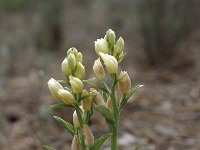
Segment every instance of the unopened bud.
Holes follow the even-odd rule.
[[[121,71],[119,76],[118,79],[119,77],[119,82],[118,83],[119,89],[122,94],[125,94],[130,90],[131,86],[131,81],[129,77],[127,72],[125,71]]]
[[[98,60],[95,60],[93,67],[93,71],[95,74],[97,78],[97,79],[102,80],[105,78],[105,74],[103,66],[101,62],[100,63],[100,59],[96,59]]]
[[[68,57],[68,65],[71,70],[75,69],[76,65],[76,58],[74,54],[72,53],[70,53]]]
[[[118,63],[115,57],[111,56],[112,55],[101,53],[102,52],[99,53],[104,62],[105,65],[107,70],[110,74],[113,74],[117,72],[118,68]]]
[[[74,93],[81,93],[83,89],[83,85],[82,81],[78,78],[71,76],[69,76],[70,82],[70,84],[72,88]]]
[[[71,71],[68,64],[68,60],[65,58],[62,63],[61,67],[62,71],[65,75],[70,75],[71,73]]]
[[[67,56],[69,56],[69,54],[74,54],[75,56],[76,57],[78,53],[78,50],[74,47],[70,48],[67,52]]]
[[[86,112],[90,111],[91,107],[91,99],[92,98],[88,97],[82,100],[81,101],[81,105],[84,111]],[[83,90],[82,96],[88,95],[89,93],[85,90]]]
[[[96,89],[92,88],[90,90],[91,93],[95,93],[96,95],[93,100],[94,101],[92,101],[95,106],[100,105],[105,105],[104,101],[102,97],[99,93],[99,92],[96,91]]]
[[[85,124],[84,123],[82,131],[83,133],[84,138],[84,142],[87,147],[91,147],[94,143],[94,136],[92,132],[89,127]]]
[[[73,123],[75,128],[79,128],[80,126],[79,120],[77,114],[77,113],[78,112],[74,111],[73,116]]]
[[[112,101],[110,97],[109,96],[106,103],[106,107],[110,110],[108,111],[113,112],[113,108]]]
[[[78,139],[77,135],[75,135],[72,140],[71,149],[72,150],[81,150],[78,140]]]
[[[60,99],[60,95],[59,97],[58,92],[60,89],[63,89],[62,85],[55,80],[56,79],[51,78],[48,82],[48,87],[52,96],[57,99]]]
[[[122,37],[120,37],[114,47],[113,57],[114,56],[115,57],[119,56],[124,49],[124,41]]]
[[[118,59],[118,63],[121,63],[124,57],[124,52],[123,51],[119,54]]]
[[[109,29],[106,33],[106,38],[111,47],[113,47],[115,44],[115,32],[113,30]]]
[[[85,73],[85,67],[80,63],[82,62],[78,62],[76,69],[75,76],[80,79],[82,79],[84,77]]]
[[[71,105],[75,102],[74,96],[68,91],[63,89],[61,89],[58,91],[58,95],[60,96],[60,99],[62,99],[64,103]]]
[[[97,54],[98,56],[100,51],[101,52],[107,54],[109,52],[109,48],[107,43],[105,39],[101,38],[102,39],[97,39],[95,42],[95,50]]]
[[[77,57],[77,62],[83,63],[82,62],[83,57],[82,59],[82,53],[80,52],[78,52]]]

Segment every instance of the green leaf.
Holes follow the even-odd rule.
[[[98,87],[97,86],[94,82],[94,80],[97,78],[91,78],[93,79],[83,80],[82,81],[82,82],[86,83],[94,87]]]
[[[111,74],[110,78],[111,76],[110,80],[111,82],[110,81],[111,86],[115,86],[117,83],[117,75],[115,74]]]
[[[139,150],[139,148],[137,144],[134,149],[135,150]]]
[[[57,82],[62,83],[68,83],[64,80],[56,80]]]
[[[132,95],[140,88],[144,86],[142,85],[137,85],[135,86],[124,96],[122,98],[119,105],[119,109],[121,109]]]
[[[49,146],[45,145],[42,145],[48,150],[57,150]]]
[[[109,133],[107,134],[106,134],[98,138],[95,143],[94,143],[90,149],[91,150],[99,150],[102,145],[102,144],[113,134]]]
[[[98,88],[103,91],[109,94],[110,92],[104,80],[100,80],[102,81],[99,81]]]
[[[72,136],[75,134],[75,129],[73,125],[59,117],[60,116],[53,116],[59,123],[63,125],[65,129],[66,129],[70,132]]]
[[[126,53],[125,51],[124,55],[119,58],[118,59],[118,63],[120,64],[124,58],[126,54]]]
[[[126,97],[127,97],[128,100],[139,88],[143,87],[143,85],[137,85],[134,87],[128,92]]]
[[[52,105],[48,107],[47,111],[48,111],[56,109],[64,108],[69,107],[73,107],[70,105],[68,105],[64,103],[59,103]]]
[[[103,105],[100,105],[96,106],[96,107],[108,122],[113,123],[114,123],[113,115],[112,115],[107,107]]]

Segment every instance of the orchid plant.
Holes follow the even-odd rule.
[[[118,128],[120,116],[120,112],[125,104],[130,98],[142,85],[138,85],[131,87],[131,81],[129,76],[126,71],[121,71],[119,74],[119,65],[125,57],[124,46],[124,41],[121,36],[116,42],[116,36],[113,30],[109,29],[106,33],[105,38],[98,39],[94,42],[95,46],[95,51],[99,58],[94,61],[93,70],[95,77],[95,81],[92,79],[85,79],[85,68],[82,63],[82,53],[75,48],[74,47],[69,49],[66,56],[61,64],[61,68],[66,78],[62,80],[56,80],[52,78],[48,81],[48,86],[50,91],[53,98],[61,100],[61,103],[57,103],[53,105],[49,106],[49,110],[63,108],[70,108],[74,109],[73,118],[73,123],[69,123],[58,116],[53,116],[57,121],[65,127],[73,137],[71,145],[71,150],[99,150],[105,141],[110,138],[110,142],[111,150],[118,150],[117,142],[118,134]],[[94,136],[88,124],[90,119],[93,114],[93,109],[97,109],[101,114],[107,124],[108,128],[108,133],[100,137],[95,140]],[[84,84],[88,84],[92,87],[88,90],[84,88]],[[55,150],[54,148],[44,145],[45,148],[49,150]],[[110,79],[110,83],[106,83],[106,76]],[[120,97],[117,91],[117,85],[120,92]],[[108,75],[106,75],[104,68],[106,68]]]

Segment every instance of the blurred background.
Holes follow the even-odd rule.
[[[121,119],[119,137],[119,142],[120,150],[132,150],[135,144],[138,144],[141,150],[196,150],[200,149],[200,32],[200,1],[196,0],[125,0],[84,0],[58,0],[0,0],[0,150],[39,150],[43,149],[42,145],[45,144],[56,148],[59,150],[70,149],[71,137],[57,122],[52,119],[53,114],[59,115],[71,122],[72,122],[72,110],[68,111],[64,110],[57,110],[51,113],[46,113],[46,107],[57,102],[50,95],[47,86],[47,82],[49,78],[62,79],[63,77],[60,67],[61,63],[65,56],[66,52],[69,48],[74,46],[84,54],[84,64],[87,70],[87,77],[92,76],[92,68],[93,62],[97,57],[94,50],[94,41],[98,38],[104,37],[106,31],[110,28],[116,32],[117,37],[122,36],[125,41],[125,51],[127,51],[126,59],[122,63],[121,70],[128,70],[133,84],[143,84],[144,88],[137,92],[130,102],[121,113]],[[92,118],[90,126],[96,137],[106,132],[106,127],[103,121],[98,119],[100,115],[96,113],[96,117]],[[108,150],[106,143],[103,149]]]

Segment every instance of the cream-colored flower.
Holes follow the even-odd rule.
[[[89,125],[84,124],[83,127],[82,131],[83,133],[85,145],[88,147],[91,147],[94,143],[94,136],[92,132],[88,126]]]
[[[70,53],[67,59],[68,59],[68,65],[71,70],[75,69],[76,65],[77,65],[76,60],[76,58],[74,54],[72,53]]]
[[[97,54],[98,56],[100,51],[101,52],[107,54],[109,52],[109,48],[107,43],[105,39],[101,38],[102,39],[97,39],[95,42],[95,50]]]
[[[119,77],[118,76],[119,80],[118,85],[119,89],[122,94],[125,94],[130,90],[131,86],[131,82],[130,77],[129,77],[127,72],[125,71],[121,71]]]
[[[82,62],[78,62],[76,69],[75,76],[80,79],[82,79],[84,77],[85,73],[85,67],[80,63]]]
[[[78,112],[74,111],[73,116],[73,123],[75,128],[79,128],[80,126],[79,120],[77,114],[77,113]]]
[[[91,97],[88,97],[82,100],[81,101],[81,105],[84,111],[86,112],[90,111],[91,107],[91,103],[92,101]],[[90,94],[86,91],[88,90],[83,90],[82,96],[83,96]]]
[[[74,54],[75,57],[77,57],[78,51],[75,47],[70,48],[67,52],[67,58],[70,54]]]
[[[51,78],[48,82],[48,87],[52,96],[57,99],[60,99],[60,95],[59,97],[58,92],[60,89],[63,89],[62,85],[55,80],[56,79]]]
[[[115,33],[112,29],[110,29],[106,32],[106,36],[105,37],[108,42],[112,48],[115,44],[115,36],[116,38]]]
[[[92,88],[90,89],[90,93],[95,93],[96,95],[93,100],[94,101],[92,101],[95,106],[101,105],[105,105],[103,98],[99,93],[99,92],[96,91],[96,89]]]
[[[102,52],[99,53],[104,62],[105,65],[107,70],[110,74],[114,74],[117,73],[118,67],[118,63],[115,57],[111,56],[112,55],[101,53]]]
[[[77,135],[75,135],[72,140],[71,149],[72,150],[81,150],[78,140],[78,139]]]
[[[115,57],[119,56],[124,49],[124,41],[122,37],[120,37],[114,47],[113,56]]]
[[[82,53],[80,52],[78,52],[77,57],[77,62],[78,62],[82,63],[83,59],[82,61],[83,57],[82,59]]]
[[[70,84],[72,88],[74,93],[81,93],[83,89],[83,85],[82,81],[78,78],[71,76],[69,76],[70,81],[69,79],[70,83]]]
[[[103,66],[101,62],[100,63],[100,59],[96,59],[98,60],[95,60],[93,67],[93,71],[95,74],[97,78],[97,79],[102,80],[104,80],[105,76],[105,74]]]
[[[68,60],[65,58],[62,63],[61,67],[62,71],[65,75],[70,75],[71,73],[71,69],[69,67]]]
[[[74,97],[69,91],[62,89],[61,88],[58,92],[58,94],[60,98],[61,99],[62,99],[64,103],[71,105],[75,103],[75,101]]]

